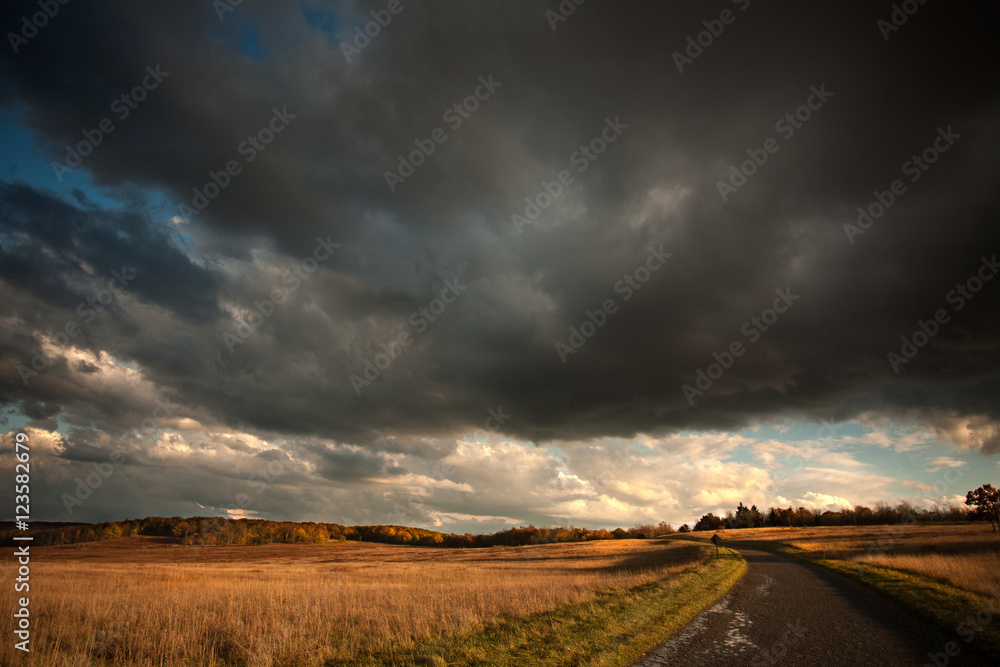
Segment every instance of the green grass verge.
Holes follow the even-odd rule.
[[[963,654],[1000,655],[1000,598],[995,598],[961,589],[941,581],[909,572],[883,567],[878,567],[837,559],[825,559],[805,550],[778,543],[741,540],[732,544],[780,553],[827,568],[885,597],[911,613],[937,627],[946,641],[956,641]]]
[[[719,557],[678,576],[631,589],[606,592],[594,600],[520,618],[502,618],[477,632],[422,642],[413,648],[352,658],[350,665],[379,667],[423,665],[449,667],[478,665],[499,667],[584,666],[592,667],[629,665],[653,647],[665,641],[725,594],[746,573],[746,563],[736,551],[723,548]]]

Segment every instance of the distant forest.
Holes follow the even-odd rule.
[[[258,545],[274,543],[318,543],[330,540],[371,542],[408,545],[450,547],[516,546],[534,544],[596,540],[658,537],[676,532],[669,524],[637,526],[628,529],[594,530],[573,527],[539,528],[532,526],[513,528],[491,534],[453,534],[395,525],[347,526],[332,523],[282,522],[259,519],[231,519],[216,517],[150,517],[141,519],[91,524],[49,523],[35,522],[27,533],[6,527],[0,533],[0,541],[12,544],[13,535],[31,535],[35,545],[60,545],[141,536],[172,538],[183,544],[198,545]]]
[[[815,512],[803,507],[795,508],[770,508],[765,514],[754,505],[747,507],[740,503],[736,510],[728,512],[721,518],[711,512],[701,517],[694,527],[695,531],[761,527],[797,527],[863,525],[888,525],[902,523],[914,523],[956,522],[989,518],[984,513],[957,506],[921,510],[904,501],[894,506],[880,501],[872,508],[860,505],[838,511]],[[681,526],[682,533],[686,526]]]
[[[258,545],[276,543],[319,543],[332,540],[459,548],[527,545],[617,539],[652,538],[691,530],[687,523],[676,530],[670,524],[644,525],[611,530],[570,527],[540,528],[534,526],[518,527],[490,534],[455,534],[394,525],[344,526],[334,523],[282,522],[259,519],[231,519],[216,517],[149,517],[140,519],[92,524],[35,522],[28,532],[15,530],[9,522],[0,533],[0,543],[11,544],[14,535],[32,535],[34,545],[60,545],[141,536],[168,538],[187,545]],[[952,522],[980,518],[977,514],[960,507],[920,511],[905,503],[894,506],[879,502],[874,509],[862,506],[840,511],[813,512],[805,508],[772,508],[765,513],[741,504],[723,518],[710,513],[700,518],[692,530],[722,530],[728,528],[776,526],[795,527],[830,525],[866,525],[917,522]]]

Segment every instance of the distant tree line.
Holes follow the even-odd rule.
[[[455,534],[395,525],[348,526],[332,523],[282,522],[259,519],[232,519],[216,517],[148,517],[140,519],[92,524],[35,522],[27,533],[15,530],[9,522],[0,532],[0,543],[12,545],[14,535],[31,535],[35,545],[59,545],[142,536],[158,537],[189,545],[258,545],[276,543],[319,543],[331,540],[458,548],[527,545],[619,539],[652,538],[675,533],[674,527],[664,522],[610,530],[573,527],[516,527],[490,534]],[[988,519],[996,530],[1000,529],[1000,491],[987,484],[967,494],[966,504],[972,509],[953,506],[918,510],[905,501],[894,505],[879,501],[873,508],[860,505],[838,511],[816,512],[803,507],[770,508],[766,513],[740,503],[735,511],[728,511],[723,518],[708,512],[693,526],[695,531],[761,527],[795,527],[947,522]],[[691,530],[686,523],[677,532],[684,533]]]
[[[747,507],[740,502],[735,511],[728,511],[723,518],[709,512],[700,518],[692,530],[698,531],[761,527],[796,527],[862,525],[876,525],[908,523],[956,522],[979,518],[979,514],[957,506],[927,509],[917,509],[907,502],[901,502],[894,506],[880,501],[872,508],[861,505],[837,511],[830,510],[819,512],[802,507],[770,508],[766,513],[759,511],[756,505]]]
[[[649,538],[675,533],[670,524],[646,525],[624,528],[593,530],[575,527],[538,528],[534,526],[518,527],[490,534],[454,534],[396,525],[346,526],[333,523],[296,522],[281,522],[258,519],[231,519],[216,517],[148,517],[141,519],[91,524],[51,523],[36,522],[27,534],[10,528],[0,531],[0,541],[11,545],[14,534],[31,535],[36,545],[61,545],[142,536],[166,538],[186,545],[258,545],[276,543],[318,543],[332,540],[443,547],[474,547],[509,546],[616,539]]]

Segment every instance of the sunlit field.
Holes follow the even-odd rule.
[[[707,551],[695,545],[648,540],[624,540],[482,549],[436,549],[347,542],[243,547],[185,547],[152,538],[131,538],[109,542],[32,549],[31,604],[33,664],[60,665],[108,664],[123,665],[316,665],[349,659],[359,653],[407,646],[419,640],[471,632],[503,616],[521,616],[591,599],[603,591],[634,587],[688,571],[703,562]],[[8,640],[0,651],[2,664],[13,664],[15,651]],[[3,596],[0,611],[9,618],[15,608],[13,595]],[[12,563],[6,562],[3,576],[14,578]]]
[[[1000,593],[1000,533],[992,532],[989,526],[981,523],[964,525],[943,525],[832,526],[811,528],[760,528],[719,531],[725,540],[775,541],[823,557],[894,569],[924,576],[970,591],[982,594]]]

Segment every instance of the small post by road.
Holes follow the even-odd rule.
[[[720,540],[718,534],[713,534],[712,538],[711,539],[712,543],[716,546],[717,556],[718,559],[719,555],[719,544]]]

